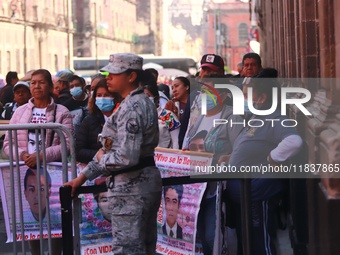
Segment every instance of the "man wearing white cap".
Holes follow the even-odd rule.
[[[13,89],[14,95],[14,101],[10,103],[8,103],[4,106],[4,110],[1,115],[1,119],[10,120],[15,110],[20,106],[27,103],[30,98],[31,98],[31,94],[28,83],[24,81],[19,81],[14,85]]]
[[[107,176],[108,196],[111,212],[112,233],[113,237],[112,254],[127,254],[131,255],[144,254],[155,255],[157,236],[157,212],[160,204],[162,185],[161,177],[154,161],[154,149],[157,145],[159,139],[158,118],[156,108],[139,85],[143,80],[143,58],[130,53],[120,53],[110,55],[109,64],[100,70],[108,72],[107,83],[109,91],[118,93],[124,99],[118,108],[109,118],[104,125],[101,136],[102,147],[97,153],[94,158],[81,173],[77,178],[65,184],[72,187],[72,192],[74,196],[76,188],[83,184],[87,178],[91,180],[101,175]]]

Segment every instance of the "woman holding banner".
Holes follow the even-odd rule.
[[[94,158],[80,174],[77,178],[65,184],[72,187],[72,195],[75,196],[76,188],[84,183],[87,178],[91,180],[101,175],[108,176],[108,198],[110,203],[113,240],[112,247],[113,254],[155,254],[157,237],[157,212],[160,204],[162,184],[159,170],[155,167],[154,156],[154,149],[157,145],[159,134],[156,108],[150,100],[143,92],[143,88],[139,86],[143,78],[143,58],[130,53],[119,53],[110,55],[109,64],[101,70],[108,72],[107,80],[109,91],[119,93],[124,99],[119,107],[105,123],[102,133],[102,147],[97,153]]]

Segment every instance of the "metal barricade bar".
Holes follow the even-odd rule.
[[[38,155],[36,165],[38,170],[42,166],[44,170],[43,176],[44,178],[44,182],[47,183],[46,156],[46,145],[45,136],[46,130],[50,129],[53,130],[54,134],[59,136],[61,148],[62,168],[62,182],[64,183],[68,181],[68,168],[69,170],[67,159],[68,155],[67,150],[66,136],[67,136],[70,144],[71,164],[72,177],[73,179],[76,175],[75,149],[73,135],[70,130],[61,124],[57,123],[46,123],[44,124],[12,124],[0,125],[0,131],[7,131],[9,148],[9,157],[8,161],[13,163],[9,164],[10,174],[10,183],[11,187],[10,191],[11,199],[12,225],[13,237],[12,235],[13,243],[13,254],[18,254],[19,251],[18,246],[18,242],[16,237],[17,231],[17,225],[16,227],[17,218],[15,210],[15,185],[18,185],[18,194],[22,193],[20,177],[20,156],[18,150],[17,130],[35,130],[35,138],[37,154],[42,153],[42,161]],[[22,254],[26,254],[24,228],[24,221],[22,197],[18,196],[20,215],[19,214],[21,225],[21,234]],[[41,192],[39,188],[38,190],[39,204],[38,202],[39,210],[40,238],[40,248],[41,254],[44,254],[43,249],[43,228],[41,204]],[[48,240],[48,253],[52,255],[51,240],[50,209],[48,205],[46,208],[46,213]],[[39,145],[38,136],[40,131],[41,137],[41,149],[39,149]],[[37,175],[37,185],[40,186],[40,175]],[[47,203],[49,205],[49,198],[46,196]],[[17,180],[13,179],[16,172]]]
[[[71,187],[63,186],[60,189],[60,198],[61,204],[63,228],[63,244],[64,248],[63,253],[65,255],[73,255],[74,251],[68,248],[73,246],[73,241],[72,218],[73,214],[72,212],[72,208]],[[251,255],[251,239],[252,241],[251,232],[251,210],[250,187],[251,184],[250,179],[244,179],[241,183],[242,200],[241,203],[242,225],[243,241],[243,255]],[[222,178],[203,178],[211,175],[201,175],[203,176],[193,178],[189,176],[172,177],[162,178],[162,186],[168,186],[181,184],[185,184],[200,183],[210,181],[222,181]],[[108,191],[106,187],[102,185],[92,186],[82,186],[77,189],[76,198],[79,194],[83,194],[99,192],[103,192]],[[80,254],[80,251],[76,249],[76,254]]]

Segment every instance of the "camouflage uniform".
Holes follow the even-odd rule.
[[[158,170],[155,166],[150,166],[131,172],[115,175],[114,180],[108,178],[109,195],[110,207],[112,215],[113,254],[155,254],[157,235],[157,227],[156,222],[157,212],[160,204],[162,183],[160,174]],[[102,131],[102,142],[105,153],[99,162],[91,161],[83,172],[88,179],[93,179],[101,174],[108,175],[116,170],[136,165],[146,157],[154,157],[154,148],[157,146],[159,137],[158,122],[156,108],[144,93],[142,88],[138,88],[129,94],[116,111],[110,117],[105,124]]]

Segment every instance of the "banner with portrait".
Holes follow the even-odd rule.
[[[79,198],[81,201],[81,208],[82,216],[81,214],[80,235],[80,250],[81,254],[112,254],[112,237],[111,214],[109,207],[109,202],[107,196],[107,192],[94,192],[96,193],[80,194]],[[87,180],[85,185],[89,186],[96,185],[106,185],[105,180],[107,179],[104,177],[99,177],[92,181]],[[79,174],[82,170],[86,165],[82,164],[77,164],[77,170]]]
[[[16,241],[24,240],[32,240],[40,238],[40,228],[42,228],[43,234],[43,238],[48,238],[48,228],[50,225],[51,233],[51,237],[62,237],[61,224],[61,208],[59,198],[59,188],[63,185],[62,174],[62,165],[58,162],[49,163],[45,172],[43,168],[38,170],[29,168],[20,161],[19,172],[14,165],[13,170],[13,179],[11,179],[11,175],[10,162],[5,163],[0,163],[0,189],[4,213],[4,217],[7,236],[7,242],[13,242],[13,227],[15,222],[16,232]],[[24,232],[22,236],[22,228]],[[13,186],[11,180],[13,180]],[[40,218],[42,222],[40,224]]]
[[[196,238],[196,228],[198,212],[200,207],[201,200],[207,183],[183,184],[183,190],[179,209],[177,213],[177,231],[172,238],[166,233],[166,209],[163,193],[157,220],[158,230],[157,252],[160,254],[170,254],[174,252],[178,252],[178,254],[195,254],[195,250],[201,251],[200,245],[195,246]],[[80,196],[82,207],[82,222],[80,226],[80,234],[81,254],[111,254],[112,243],[111,242],[112,238],[111,225],[107,211],[108,204],[106,196],[106,192],[91,194],[81,194]],[[181,176],[186,176],[194,173],[196,165],[207,166],[211,165],[212,154],[208,153],[199,153],[185,152],[178,150],[156,148],[155,153],[155,162],[161,173],[162,177]],[[87,181],[85,185],[102,185],[105,179],[98,178],[92,181]],[[78,164],[78,171],[80,172],[84,165]],[[202,252],[197,252],[196,254],[202,254]],[[163,233],[163,226],[165,226],[165,229]]]
[[[158,254],[202,254],[199,243],[196,247],[197,219],[201,201],[206,187],[206,183],[194,183],[192,184],[181,184],[163,187],[162,200],[158,213],[157,221],[158,231],[158,236],[156,250]],[[162,178],[168,177],[187,176],[197,174],[195,171],[196,165],[201,167],[210,166],[213,154],[197,152],[192,152],[160,148],[156,148],[155,155],[156,164],[161,172]]]

